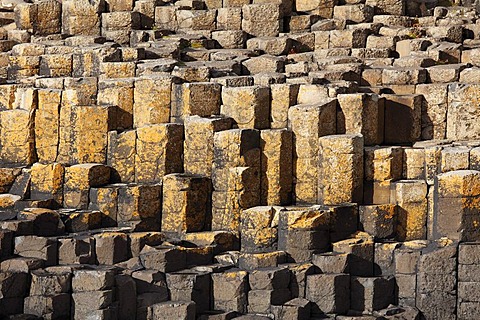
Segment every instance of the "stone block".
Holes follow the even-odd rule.
[[[447,237],[457,240],[470,241],[476,241],[477,237],[475,232],[472,231],[476,229],[476,222],[478,218],[478,195],[476,191],[479,172],[470,170],[460,170],[441,174],[435,179],[436,191],[434,206],[434,219],[433,234],[434,238]]]
[[[95,247],[94,238],[87,236],[78,236],[80,237],[65,238],[59,239],[58,247],[59,255],[59,264],[67,265],[70,264],[95,264]]]
[[[186,241],[191,242],[199,246],[207,246],[213,247],[213,253],[218,254],[227,251],[237,250],[239,246],[238,239],[236,235],[232,232],[224,231],[206,231],[202,232],[190,233],[184,235],[183,238]]]
[[[222,100],[223,104],[221,108],[221,113],[226,116],[231,117],[241,129],[251,128],[260,129],[265,129],[269,127],[270,96],[270,92],[269,88],[257,86],[252,87],[226,87],[222,88]]]
[[[303,262],[311,260],[313,254],[318,253],[327,252],[330,245],[330,234],[329,230],[330,226],[330,213],[326,210],[304,207],[289,208],[285,211],[281,211],[279,216],[278,239],[278,248],[287,252],[292,260],[296,262]]]
[[[362,134],[364,137],[365,145],[377,145],[383,143],[384,121],[384,100],[377,95],[373,94],[342,94],[337,97],[342,112],[340,123],[344,123],[345,129],[345,133],[352,134]]]
[[[64,199],[63,203],[66,208],[70,208],[87,209],[89,201],[89,191],[90,187],[97,187],[108,183],[110,178],[110,168],[100,164],[94,164],[80,164],[65,168],[64,188],[63,191]]]
[[[319,274],[315,275],[311,275],[307,276],[306,299],[312,302],[312,314],[319,314],[330,313],[345,314],[350,308],[350,276],[346,274]]]
[[[155,9],[155,25],[156,25],[161,29],[169,30],[172,31],[176,31],[178,27],[178,24],[176,18],[176,10],[178,9],[172,6],[156,6]]]
[[[375,243],[374,262],[374,276],[391,276],[395,275],[395,265],[394,256],[400,246],[400,243],[394,242],[387,242],[383,243]]]
[[[73,274],[72,283],[72,288],[73,292],[86,292],[108,290],[112,290],[115,282],[115,273],[113,269],[105,267],[106,268],[98,267],[94,269],[86,269],[74,270]]]
[[[425,178],[425,149],[421,148],[407,148],[409,147],[403,149],[403,178],[408,179],[418,179],[420,180]]]
[[[194,83],[189,83],[173,85],[172,96],[172,102],[170,118],[173,122],[183,122],[186,117],[196,115],[203,117],[208,117],[212,115],[219,115],[220,113],[221,97],[222,87],[219,83],[205,82],[196,82]]]
[[[291,277],[289,287],[292,297],[305,298],[307,276],[315,273],[317,268],[311,263],[301,263],[297,264],[289,264],[285,265],[290,269]]]
[[[361,206],[359,211],[360,215],[360,225],[363,226],[363,230],[372,235],[376,238],[381,239],[386,239],[394,237],[395,233],[396,221],[396,205],[390,204],[382,205]]]
[[[11,188],[15,182],[16,179],[21,175],[22,171],[22,167],[14,167],[6,166],[2,168],[0,168],[0,191],[3,193],[7,193]]]
[[[72,72],[72,61],[73,57],[72,54],[50,54],[48,55],[44,55],[41,57],[39,69],[39,75],[43,76],[52,77],[58,77],[67,76],[65,77],[71,76]]]
[[[14,241],[15,241],[14,253],[19,256],[32,258],[36,258],[44,260],[46,266],[56,265],[58,260],[57,241],[51,238],[32,236],[17,236]]]
[[[222,230],[238,232],[240,221],[240,215],[243,210],[260,205],[259,182],[259,173],[257,168],[243,167],[227,169],[229,174],[227,180],[230,185],[237,189],[232,191],[213,191],[212,196],[212,230]]]
[[[241,250],[245,252],[267,252],[276,249],[279,207],[255,207],[242,211],[241,216],[240,237],[241,235]]]
[[[280,73],[285,71],[285,57],[279,57],[265,54],[261,56],[256,57],[252,57],[242,62],[242,73],[252,75],[260,73],[269,73],[276,72]]]
[[[460,140],[477,139],[480,135],[475,120],[477,110],[473,107],[475,99],[477,98],[477,86],[474,84],[450,84],[448,90],[448,109],[447,130],[446,137],[449,139]]]
[[[426,239],[427,211],[427,194],[428,188],[425,182],[421,180],[400,180],[395,183],[392,189],[395,194],[395,199],[391,199],[397,204],[397,238],[403,241],[413,240]]]
[[[145,76],[135,80],[134,89],[134,105],[133,110],[134,126],[138,128],[147,125],[163,123],[168,123],[170,120],[171,94],[172,90],[172,78],[167,76]]]
[[[225,49],[241,49],[245,46],[246,40],[246,35],[244,31],[240,30],[225,30],[223,31],[216,31],[212,32],[212,39],[216,40],[221,47]]]
[[[363,148],[364,140],[362,135],[332,135],[319,138],[319,169],[318,196],[319,202],[328,205],[334,205],[352,202],[361,202],[363,195]]]
[[[444,139],[446,136],[447,121],[446,117],[447,107],[448,109],[447,99],[448,85],[444,84],[421,84],[416,87],[416,94],[423,94],[424,100],[422,110],[422,138],[427,139]]]
[[[290,270],[285,267],[275,267],[273,268],[269,268],[254,270],[249,276],[249,282],[251,290],[259,290],[261,291],[266,290],[270,290],[283,289],[288,288],[290,279]]]
[[[217,10],[217,30],[242,30],[242,26],[241,11],[242,13],[241,7],[243,4],[241,4],[240,7],[236,7],[230,6],[225,5],[224,7]],[[250,0],[248,3],[244,3],[249,5]]]
[[[379,15],[388,14],[397,16],[401,16],[405,14],[406,6],[406,1],[386,0],[368,0],[364,3],[373,7],[374,7],[374,13]]]
[[[65,231],[69,233],[85,232],[86,231],[100,228],[102,224],[102,214],[100,211],[84,210],[79,210],[71,211],[69,210],[65,212],[61,212],[62,219],[65,225]]]
[[[349,262],[349,254],[341,254],[333,252],[331,253],[327,253],[317,254],[313,255],[312,262],[323,274],[330,274],[349,273],[350,269]]]
[[[72,301],[74,306],[75,314],[75,318],[81,318],[83,314],[85,314],[87,310],[99,310],[104,309],[109,307],[113,304],[115,297],[113,290],[106,290],[102,291],[94,291],[78,292],[72,293]]]
[[[221,185],[226,182],[221,180],[216,181],[215,175],[221,175],[224,168],[249,167],[256,168],[260,168],[260,133],[258,130],[246,129],[233,129],[214,133],[214,160],[212,170],[215,190],[230,190]],[[231,190],[236,190],[235,188],[231,188]]]
[[[136,130],[131,130],[119,133],[116,131],[112,131],[108,132],[106,161],[109,166],[113,168],[111,175],[111,180],[115,182],[133,183],[135,179],[135,165],[136,143]]]
[[[49,0],[35,3],[23,3],[15,7],[14,11],[15,15],[15,22],[18,29],[24,29],[36,35],[46,35],[60,33],[62,21],[61,22],[62,5],[56,1]]]
[[[119,185],[108,185],[108,186],[97,188],[91,188],[89,195],[89,201],[88,210],[100,211],[102,213],[101,222],[102,226],[106,227],[113,226],[117,226],[117,216],[118,194]]]
[[[277,37],[282,30],[283,25],[281,19],[283,18],[281,9],[279,5],[272,3],[266,3],[264,4],[260,4],[244,5],[242,8],[242,30],[251,35],[257,37]]]
[[[81,105],[83,106],[62,107],[60,113],[60,135],[57,161],[72,164],[93,162],[102,163],[106,163],[107,137],[107,132],[116,127],[115,112],[116,107],[110,106],[91,106]]]
[[[103,79],[98,82],[98,103],[102,105],[113,105],[119,107],[116,109],[117,115],[117,119],[116,121],[117,129],[122,130],[130,129],[133,125],[134,82],[134,80],[126,78],[127,79]]]
[[[272,312],[276,319],[283,320],[290,319],[295,320],[299,320],[308,319],[310,316],[310,310],[311,306],[309,301],[305,299],[301,298],[295,298],[288,301],[281,306],[272,306]]]
[[[260,140],[262,154],[261,163],[261,190],[262,194],[261,203],[264,205],[283,205],[291,203],[292,199],[292,177],[293,137],[291,132],[284,129],[279,130],[262,130],[260,133]]]
[[[173,272],[181,270],[186,267],[186,252],[182,248],[176,247],[169,247],[161,246],[153,248],[151,247],[145,246],[143,250],[141,251],[140,256],[142,264],[145,268],[157,270],[164,272]]]
[[[213,31],[215,28],[215,24],[216,10],[176,10],[176,20],[178,24],[178,28],[181,30],[206,30]]]
[[[441,152],[441,162],[440,169],[442,173],[450,171],[461,170],[469,170],[469,158],[470,148],[463,146],[456,146],[454,147],[444,147]]]
[[[119,187],[118,191],[117,222],[121,225],[127,225],[131,222],[136,223],[136,222],[140,223],[140,228],[146,230],[159,230],[160,218],[160,214],[162,210],[162,184],[131,184],[129,185],[123,185]]]
[[[196,232],[206,230],[210,224],[209,218],[211,207],[210,197],[211,191],[211,183],[210,179],[203,177],[184,174],[172,174],[164,176],[163,183],[162,220],[161,228],[163,232],[169,232],[179,234],[190,232]]]
[[[211,309],[211,298],[212,294],[211,289],[211,278],[209,273],[175,272],[167,274],[166,279],[170,293],[170,297],[172,301],[194,301],[196,305],[196,310],[197,314],[207,311]]]
[[[107,0],[106,3],[106,8],[109,12],[122,11],[131,11],[133,10],[133,6],[135,1],[129,0]]]
[[[101,64],[108,62],[118,62],[122,60],[123,53],[117,46],[110,43],[95,48],[78,49],[73,52],[72,76],[77,77],[98,77],[101,73]],[[74,45],[92,45],[93,43],[74,43]],[[105,64],[103,67],[103,72],[105,72]],[[72,37],[68,39],[74,39],[77,37]],[[106,66],[113,66],[110,64]]]
[[[30,111],[18,109],[8,110],[0,112],[0,142],[2,146],[0,153],[0,160],[4,163],[13,163],[30,165],[35,161],[34,146],[34,114],[35,114],[34,110]],[[15,126],[10,125],[15,122]]]
[[[79,1],[69,0],[62,2],[62,33],[73,35],[100,35],[100,14],[104,9],[104,1],[98,1],[90,2],[86,0]]]
[[[129,256],[128,247],[128,238],[126,234],[118,232],[105,232],[94,236],[95,240],[95,244],[96,260],[98,264],[105,265],[111,265],[127,260]]]
[[[234,311],[246,313],[248,294],[248,275],[247,271],[233,270],[222,273],[218,273],[212,274],[213,290],[213,306],[215,310]]]
[[[176,302],[169,301],[167,302],[163,302],[155,304],[151,307],[152,311],[152,314],[155,319],[163,320],[172,319],[172,317],[180,317],[186,320],[194,320],[196,313],[196,305],[193,301],[185,302],[180,302],[182,301]]]
[[[398,180],[402,178],[403,160],[403,150],[398,147],[366,147],[364,150],[365,157],[364,162],[364,166],[365,180],[370,181],[385,182]]]
[[[281,264],[285,263],[287,257],[285,251],[273,251],[265,253],[241,253],[238,258],[238,265],[240,269],[246,270],[250,272],[256,269],[263,268],[277,267]]]
[[[70,295],[66,293],[62,293],[60,294],[54,294],[46,296],[44,295],[39,295],[26,297],[24,301],[24,310],[27,314],[31,314],[40,317],[53,319],[54,318],[66,318],[70,317]]]
[[[354,238],[340,241],[333,243],[333,251],[338,253],[349,254],[349,258],[348,259],[350,274],[354,276],[356,275],[366,277],[372,276],[374,272],[374,244],[373,240],[370,236],[366,237],[365,234],[360,233]]]
[[[135,181],[139,183],[150,183],[160,181],[164,175],[177,172],[181,172],[183,169],[182,159],[183,151],[183,125],[177,124],[159,124],[157,125],[146,126],[137,129],[136,151],[135,160]]]
[[[422,99],[421,95],[383,95],[386,99],[385,106],[385,143],[395,144],[416,142],[421,137],[421,121]]]
[[[416,305],[427,317],[440,318],[445,318],[452,317],[455,312],[456,304],[456,293],[455,295],[456,281],[455,273],[456,265],[456,254],[457,250],[456,245],[452,245],[443,247],[433,243],[430,249],[434,249],[432,252],[424,253],[420,258],[418,267]]]
[[[296,104],[299,88],[299,84],[274,84],[270,86],[271,94],[271,117],[272,119],[270,125],[272,129],[287,128],[288,124],[288,111],[290,107]]]
[[[368,36],[370,32],[368,29],[362,29],[358,28],[351,30],[332,30],[329,37],[328,48],[365,48]],[[317,42],[317,36],[316,38],[316,44]]]
[[[38,90],[38,109],[35,113],[35,146],[37,153],[38,160],[43,163],[48,162],[54,162],[57,157],[57,150],[59,139],[59,127],[60,109],[62,92],[60,90],[50,89]]]
[[[395,299],[394,290],[395,282],[393,277],[375,277],[371,278],[353,277],[351,281],[351,309],[359,311],[373,312],[375,310],[380,310],[389,306]]]
[[[220,117],[204,118],[197,116],[186,117],[184,123],[185,131],[184,154],[184,172],[191,174],[195,174],[210,177],[212,173],[212,164],[215,158],[214,151],[214,134],[219,131],[228,130],[232,128],[232,119]]]
[[[33,227],[33,234],[40,236],[55,236],[64,233],[64,225],[60,219],[60,215],[55,211],[49,209],[37,208],[27,208],[17,214],[17,219],[29,221],[32,221]]]
[[[312,14],[316,14],[323,18],[327,19],[331,19],[333,16],[334,7],[338,4],[338,0],[329,0],[325,1],[321,0],[309,1],[305,0],[301,0],[295,3],[295,11],[306,12]]]
[[[371,22],[373,18],[374,12],[374,8],[368,5],[362,3],[357,4],[349,4],[341,6],[334,6],[333,18],[340,20],[345,20],[349,23],[360,23]]]
[[[248,292],[248,313],[256,313],[265,314],[271,312],[271,306],[276,305],[282,305],[292,297],[288,288],[282,288],[284,289],[266,290],[257,290],[253,289]]]
[[[71,289],[71,281],[72,273],[55,273],[49,272],[41,269],[39,270],[35,270],[31,272],[31,277],[30,296],[46,296],[59,294],[64,293],[69,293]]]
[[[291,107],[288,112],[289,128],[293,131],[294,153],[293,159],[294,189],[294,200],[297,204],[304,203],[316,203],[318,198],[318,187],[319,171],[318,167],[319,149],[319,138],[323,136],[336,133],[336,100],[326,101],[326,102],[313,105],[299,105]]]

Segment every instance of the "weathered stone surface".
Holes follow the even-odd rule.
[[[337,125],[344,122],[345,129],[345,133],[352,134],[358,133],[363,135],[364,139],[365,145],[375,145],[383,143],[384,125],[384,100],[377,95],[357,94],[349,94],[347,95],[339,95],[338,100],[343,116],[339,116],[342,118]]]
[[[399,143],[405,143],[414,142],[419,139],[421,132],[421,123],[422,99],[420,95],[411,95],[399,96],[385,95],[385,143],[390,143],[394,144]]]
[[[319,171],[318,167],[319,137],[336,133],[336,101],[332,100],[314,105],[299,105],[291,107],[288,112],[289,126],[293,132],[294,150],[293,162],[294,168],[294,197],[296,203],[316,203],[318,196],[318,187]]]
[[[221,113],[226,116],[233,118],[233,119],[240,129],[265,129],[269,127],[270,92],[269,88],[257,86],[252,87],[224,87],[222,90],[222,100],[223,104],[221,109]]]
[[[476,235],[473,231],[475,227],[478,217],[478,172],[471,170],[460,170],[441,174],[436,177],[436,192],[434,206],[435,213],[434,220],[434,237],[437,238],[444,236],[457,240],[476,241]]]
[[[318,275],[311,275],[307,277],[306,298],[313,302],[312,309],[312,314],[333,313],[337,313],[342,314],[347,312],[350,307],[350,297],[349,293],[350,289],[350,276],[346,274],[320,274]]]
[[[202,175],[210,177],[212,173],[212,163],[215,159],[214,148],[214,136],[215,132],[232,129],[232,120],[228,118],[215,117],[211,118],[202,118],[198,116],[192,116],[186,118],[184,123],[185,129],[184,156],[184,170],[186,173]]]
[[[478,139],[479,134],[475,119],[476,115],[476,109],[473,107],[478,98],[476,94],[477,88],[475,84],[450,84],[448,92],[448,109],[447,130],[446,137],[452,139],[464,140],[465,139]]]
[[[179,234],[190,232],[202,231],[208,228],[210,224],[209,218],[211,207],[210,197],[211,191],[211,183],[210,179],[202,177],[183,174],[172,174],[164,177],[163,182],[162,219],[161,229],[165,232],[171,232]]]
[[[363,197],[363,149],[364,139],[362,135],[332,135],[319,138],[319,185],[318,198],[321,203],[328,205],[334,205],[352,202],[360,202]]]
[[[291,203],[292,199],[292,189],[293,179],[292,173],[293,137],[291,132],[285,129],[280,130],[262,130],[260,133],[260,140],[262,154],[261,163],[261,190],[262,194],[261,201],[261,205],[283,205]]]
[[[182,161],[183,147],[183,125],[177,124],[160,124],[156,125],[146,126],[137,129],[136,151],[135,160],[135,182],[146,183],[158,182],[164,175],[177,172],[181,172],[183,167]]]
[[[134,127],[143,127],[141,126],[163,123],[168,123],[170,119],[171,95],[172,81],[171,77],[159,76],[151,76],[140,78],[135,80],[134,89],[134,104],[133,108],[134,122]]]
[[[298,262],[302,262],[309,261],[315,253],[327,252],[330,245],[330,211],[323,209],[318,209],[314,207],[294,207],[280,212],[279,218],[278,235],[278,248],[287,252],[293,261]]]
[[[212,275],[213,287],[213,299],[214,309],[218,310],[233,311],[237,311],[242,313],[246,313],[248,286],[248,273],[244,271],[230,271],[223,273],[217,273]]]
[[[301,319],[320,318],[357,319],[478,319],[480,306],[478,245],[480,144],[478,136],[478,80],[480,63],[478,1],[382,0],[138,0],[1,0],[0,9],[0,318],[10,319]]]
[[[64,196],[63,203],[65,207],[70,208],[86,209],[88,207],[89,197],[89,188],[103,185],[108,183],[110,178],[110,168],[100,164],[80,164],[65,168],[64,188],[63,193]]]
[[[397,205],[397,238],[402,241],[413,240],[426,239],[427,211],[427,186],[425,182],[420,180],[401,180],[396,182],[392,188],[392,192],[395,192],[395,202]]]
[[[241,243],[241,247],[242,251],[251,252],[266,252],[276,248],[279,213],[280,207],[255,207],[243,211],[241,215],[241,225],[240,229]]]

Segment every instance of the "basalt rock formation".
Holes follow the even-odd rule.
[[[480,1],[460,0],[0,0],[0,319],[191,320],[252,319],[299,320],[328,318],[341,320],[480,319]]]

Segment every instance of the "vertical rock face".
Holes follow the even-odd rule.
[[[0,319],[84,319],[125,320],[180,319],[264,319],[285,320],[322,318],[349,319],[480,319],[479,265],[480,221],[479,36],[479,1],[467,0],[294,0],[0,0]]]
[[[363,195],[363,150],[364,138],[360,135],[332,135],[320,138],[319,159],[319,201],[327,205],[336,205],[351,202],[361,202]]]
[[[319,142],[318,138],[327,135],[336,133],[336,101],[332,100],[324,103],[320,103],[316,105],[297,105],[289,109],[289,120],[290,128],[293,132],[293,139],[295,148],[293,157],[294,165],[294,194],[296,203],[316,203],[318,195],[318,186],[317,182],[319,178],[318,168],[319,146]]]
[[[448,106],[447,133],[447,138],[456,140],[477,139],[480,134],[479,129],[476,124],[478,100],[478,87],[474,84],[468,84],[464,85],[460,84],[451,84],[449,87]]]
[[[480,172],[471,170],[461,170],[441,174],[437,176],[436,183],[436,197],[435,206],[436,225],[434,225],[435,237],[447,237],[455,240],[464,241],[476,241],[478,237],[476,230],[476,225],[479,218],[478,202],[479,192],[478,193]]]

